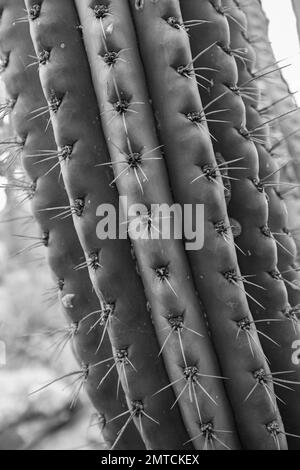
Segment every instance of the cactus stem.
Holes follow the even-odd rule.
[[[75,387],[74,391],[72,395],[70,407],[73,408],[76,404],[80,393],[88,377],[89,371],[89,365],[83,364],[81,370],[71,372],[60,377],[55,379],[41,387],[29,393],[29,396],[40,392],[44,390],[50,386],[66,378],[76,376],[76,378],[70,385]]]
[[[260,344],[256,341],[256,339],[252,333],[251,328],[253,324],[254,326],[256,322],[248,320],[250,319],[246,317],[236,322],[238,329],[236,337],[236,339],[238,339],[241,332],[245,333],[247,337],[248,343],[252,355],[254,358],[254,353],[251,341],[252,341],[254,345],[258,348],[262,355],[268,363],[270,362],[265,355]]]
[[[46,50],[42,50],[37,56],[29,55],[30,58],[34,59],[34,62],[31,63],[26,66],[26,69],[33,66],[38,65],[45,65],[49,62],[50,58],[50,51]]]

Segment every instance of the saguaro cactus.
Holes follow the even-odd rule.
[[[82,368],[72,374],[79,378],[79,390],[85,384],[99,414],[107,445],[116,449],[286,449],[288,436],[293,449],[298,433],[297,395],[289,390],[299,382],[291,371],[291,341],[298,340],[297,297],[288,299],[289,280],[282,271],[294,266],[294,253],[283,256],[292,246],[278,234],[278,223],[285,228],[284,208],[268,179],[276,174],[273,160],[256,132],[262,127],[257,101],[253,113],[249,103],[253,96],[252,83],[257,77],[247,62],[256,58],[251,47],[245,52],[246,22],[237,2],[226,0],[25,0],[26,14],[22,12],[24,0],[0,0],[2,11],[0,30],[1,68],[8,92],[4,114],[10,110],[17,139],[9,143],[22,151],[22,161],[30,183],[33,211],[42,231],[41,241],[47,246],[49,262],[58,284],[62,304],[72,323],[70,330]],[[202,204],[204,208],[203,247],[198,234],[183,224],[188,218],[178,219],[178,209],[186,209],[191,220]],[[164,218],[170,227],[166,238]],[[175,233],[183,228],[183,237]]]

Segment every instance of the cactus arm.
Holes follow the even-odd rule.
[[[171,183],[176,201],[182,203],[205,203],[206,215],[205,225],[206,229],[204,249],[190,253],[190,259],[199,293],[205,307],[212,335],[223,373],[231,379],[227,384],[228,393],[231,400],[243,445],[247,448],[273,447],[273,441],[263,424],[279,415],[272,410],[263,393],[259,396],[264,404],[259,410],[251,401],[245,400],[252,380],[251,370],[255,370],[263,361],[258,348],[252,358],[246,336],[240,336],[240,343],[235,342],[239,321],[243,315],[250,318],[245,295],[237,286],[231,284],[224,278],[229,268],[238,271],[233,245],[222,239],[216,229],[217,222],[223,221],[225,226],[229,225],[226,212],[223,189],[199,177],[205,164],[216,165],[205,122],[191,122],[202,108],[195,81],[179,74],[180,66],[190,65],[192,60],[188,42],[188,37],[183,29],[179,5],[178,1],[152,2],[144,2],[143,8],[136,10],[136,2],[130,1],[151,96],[157,119],[160,138],[163,145]],[[190,184],[194,178],[198,178],[198,185]],[[192,15],[192,19],[201,20],[201,16]],[[283,439],[282,446],[286,446]],[[236,308],[232,308],[234,302]]]
[[[73,2],[56,0],[39,2],[41,8],[38,20],[31,21],[31,31],[37,54],[45,49],[50,50],[50,62],[44,66],[40,65],[40,76],[44,93],[49,102],[54,93],[57,98],[61,99],[59,109],[52,113],[52,120],[56,142],[60,148],[66,145],[74,145],[70,161],[62,163],[62,171],[67,190],[71,201],[84,198],[84,210],[81,216],[74,216],[75,226],[89,262],[90,273],[94,287],[101,301],[114,304],[114,309],[109,328],[110,337],[118,365],[120,378],[127,397],[130,412],[127,417],[129,423],[133,419],[148,448],[171,449],[180,449],[188,439],[177,406],[168,412],[175,401],[173,391],[166,387],[165,392],[154,396],[155,392],[169,385],[162,359],[159,355],[159,348],[147,310],[143,287],[136,271],[131,255],[128,240],[98,239],[96,232],[97,221],[96,212],[100,203],[109,203],[118,208],[117,192],[110,186],[111,174],[96,166],[109,160],[99,120],[99,112],[91,81],[90,73]],[[28,9],[37,2],[29,0],[25,2]]]
[[[155,127],[128,3],[112,0],[100,5],[108,5],[108,13],[106,17],[98,19],[99,4],[90,6],[89,0],[81,0],[76,2],[87,52],[91,66],[94,84],[102,117],[104,132],[109,148],[118,188],[120,195],[127,197],[129,206],[142,203],[148,207],[152,204],[164,204],[170,208],[173,204],[166,170],[155,131]],[[183,418],[191,438],[199,434],[199,420],[210,417],[213,421],[216,429],[226,429],[232,432],[222,436],[222,442],[230,448],[236,448],[238,444],[230,409],[221,380],[212,376],[221,377],[210,339],[207,334],[204,317],[195,293],[191,275],[181,241],[170,238],[156,240],[154,236],[152,240],[132,240],[143,281],[151,308],[152,316],[165,362],[171,382],[175,382],[174,386]],[[122,175],[124,156],[141,151],[149,155],[140,161],[135,173],[131,166]],[[132,103],[131,109],[137,112],[114,117],[111,106],[120,97]],[[160,286],[152,271],[161,266],[168,266],[170,272],[169,283],[164,283]],[[197,385],[196,378],[187,375],[196,367],[200,373],[211,377],[199,377],[199,381],[207,394]],[[201,435],[192,442],[196,448],[203,448],[205,437]],[[193,399],[191,400],[186,380],[193,380]],[[154,227],[160,227],[158,216],[155,212],[152,216]],[[111,52],[119,52],[116,59]],[[216,449],[223,446],[216,442]],[[199,334],[205,335],[202,339]]]
[[[300,384],[300,365],[293,364],[293,344],[300,340],[300,325],[298,320],[294,321],[287,318],[285,322],[275,323],[269,328],[263,328],[262,331],[270,335],[281,347],[277,349],[265,339],[262,340],[262,345],[266,354],[270,361],[272,372],[283,371],[293,371],[289,374],[285,374],[286,379]],[[247,27],[247,20],[245,15],[233,0],[224,0],[224,6],[230,9],[232,15],[229,21],[231,36],[231,48],[245,50],[244,61],[238,61],[239,82],[244,84],[253,74],[251,67],[253,63],[254,51],[243,32]],[[286,389],[281,390],[279,386],[276,393],[285,402],[278,401],[286,431],[295,435],[300,435],[300,402],[299,393]],[[290,254],[279,254],[279,268],[283,278],[286,279],[290,302],[292,306],[298,305],[300,300],[299,290],[290,287],[294,281],[297,286],[297,273],[292,271],[295,265],[294,246]],[[273,188],[267,189],[269,196],[269,225],[277,232],[287,225],[287,214],[282,201],[279,201],[273,193]],[[264,146],[257,144],[258,154],[262,163],[261,178],[265,177],[276,170],[277,166],[268,149],[267,141],[263,135],[262,139],[266,141]],[[265,122],[259,115],[259,102],[252,99],[251,103],[245,99],[248,118],[249,117],[247,125],[251,128]],[[289,447],[299,448],[299,440],[288,436]],[[263,127],[265,133],[267,137],[271,130]],[[285,274],[286,270],[291,272]]]
[[[38,222],[41,233],[48,235],[47,250],[48,260],[56,282],[61,305],[70,322],[70,341],[73,340],[78,361],[81,365],[97,362],[113,355],[109,340],[106,335],[101,349],[97,349],[103,333],[103,327],[97,325],[94,329],[95,316],[89,314],[100,310],[99,300],[93,292],[87,272],[73,269],[82,261],[83,253],[70,217],[54,217],[64,209],[49,212],[48,208],[69,207],[69,202],[57,168],[53,168],[55,164],[55,158],[50,159],[42,156],[32,158],[31,155],[40,155],[53,152],[55,157],[56,148],[51,125],[45,133],[48,117],[44,115],[32,120],[32,113],[36,108],[43,107],[46,103],[39,81],[36,67],[29,66],[34,60],[34,51],[29,33],[28,22],[18,22],[17,20],[25,15],[23,0],[1,0],[0,5],[3,9],[0,31],[0,47],[10,53],[10,61],[2,75],[7,91],[7,97],[15,102],[10,114],[15,131],[20,139],[27,138],[22,153],[23,166],[29,179],[36,182],[37,189],[32,199],[32,207],[35,218]],[[121,390],[118,401],[111,391],[117,390],[118,378],[116,370],[107,378],[102,387],[97,387],[107,370],[107,363],[93,369],[86,379],[85,387],[102,421],[102,432],[107,445],[112,445],[116,439],[120,424],[110,419],[128,409],[124,394]],[[144,448],[135,426],[131,424],[129,432],[123,435],[116,446],[119,450],[133,447]]]

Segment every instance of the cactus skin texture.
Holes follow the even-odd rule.
[[[118,188],[120,196],[127,196],[129,205],[143,203],[148,207],[151,204],[173,204],[164,162],[161,155],[160,146],[155,133],[155,125],[150,104],[128,3],[112,0],[100,4],[108,7],[109,14],[101,20],[97,17],[99,2],[92,3],[88,0],[75,1],[83,29],[83,36],[92,72],[94,84],[103,121],[104,134],[108,143]],[[215,441],[214,448],[219,449],[226,448],[235,449],[240,447],[234,427],[231,409],[223,387],[221,376],[210,340],[207,333],[204,317],[194,288],[192,278],[181,241],[172,239],[158,240],[132,240],[151,311],[153,320],[171,383],[174,382],[174,388],[185,424],[194,445],[197,449],[202,449],[205,443],[205,436],[200,431],[199,426],[212,421],[215,429],[231,431],[220,435],[220,442]],[[124,155],[142,150],[146,154],[135,173],[132,168],[124,166]],[[129,107],[136,113],[113,116],[113,103],[120,98],[133,104]],[[162,266],[167,266],[169,271],[169,282],[158,282],[152,271]],[[193,397],[192,401],[185,377],[194,370],[199,370],[198,382],[192,382]],[[118,53],[118,58],[111,65],[112,52]],[[159,221],[153,213],[153,224],[159,226]],[[144,123],[141,129],[140,122]]]
[[[296,18],[298,34],[299,40],[299,44],[300,42],[300,6],[298,1],[296,0],[292,0],[292,4]]]
[[[294,270],[295,248],[288,234],[284,203],[279,196],[276,163],[268,140],[258,135],[265,128],[253,90],[259,90],[250,63],[256,57],[244,31],[245,17],[235,0],[25,0],[34,54],[20,0],[0,0],[0,68],[7,84],[8,99],[27,177],[32,181],[32,206],[58,287],[62,305],[71,322],[70,331],[82,368],[74,373],[79,381],[80,389],[85,386],[99,414],[107,444],[112,449],[138,448],[184,450],[195,449],[243,449],[282,450],[298,446],[300,408],[296,393],[290,390],[298,385],[293,345],[298,342],[298,291],[290,290],[290,269]],[[100,204],[111,204],[121,216],[119,195],[128,197],[128,204],[193,204],[205,204],[204,248],[185,252],[181,240],[136,239],[131,236],[130,213],[126,213],[131,240],[99,238]],[[156,213],[138,215],[148,233],[156,229]],[[57,212],[62,206],[69,217]]]
[[[272,156],[270,141],[270,130],[268,126],[259,114],[259,89],[254,80],[251,85],[254,94],[251,99],[245,98],[246,109],[247,113],[247,123],[248,129],[257,129],[256,133],[260,134],[259,141],[255,143],[259,155],[260,169],[259,173],[261,179],[265,184],[269,208],[269,225],[274,237],[277,241],[278,259],[278,268],[285,280],[289,301],[293,308],[300,303],[300,274],[295,268],[296,255],[297,253],[296,246],[288,227],[287,211],[284,201],[285,188],[282,181],[280,182],[279,166],[276,161]],[[240,28],[231,21],[232,41],[232,47],[235,48],[239,47],[247,51],[243,56],[245,60],[238,60],[239,78],[239,83],[244,83],[252,79],[253,73],[251,66],[255,52]],[[246,18],[241,10],[235,9],[234,16],[239,12],[239,20],[246,24]],[[228,4],[236,6],[236,3],[231,0]]]
[[[256,0],[250,4],[246,2],[240,2],[240,5],[246,15],[248,24],[248,37],[256,54],[256,60],[255,69],[268,72],[257,80],[262,93],[263,105],[260,109],[260,113],[266,114],[270,118],[283,115],[292,110],[297,108],[297,103],[284,78],[281,70],[276,70],[276,61],[272,47],[268,39],[269,26],[269,22],[262,8],[260,1]],[[272,124],[272,132],[275,124],[282,134],[281,138],[276,135],[276,139],[272,141],[272,154],[276,156],[282,155],[285,160],[288,154],[292,160],[281,170],[282,180],[298,183],[300,179],[300,166],[299,153],[300,139],[299,114],[294,112],[277,121]],[[292,205],[298,195],[297,191],[291,191],[286,199],[287,206]],[[292,228],[298,228],[298,226],[290,226],[298,221],[294,216],[294,220],[290,220],[289,226]],[[299,245],[299,239],[294,241]]]
[[[97,218],[95,213],[100,203],[109,203],[118,208],[117,192],[110,187],[111,172],[96,166],[108,161],[108,155],[98,116],[99,112],[91,81],[90,73],[79,28],[75,9],[72,1],[46,0],[39,2],[40,8],[39,18],[30,21],[31,33],[37,54],[46,49],[51,53],[49,63],[40,66],[40,77],[45,96],[50,104],[57,98],[59,103],[58,109],[52,107],[51,116],[56,142],[59,148],[69,145],[74,146],[70,160],[61,164],[63,177],[70,200],[84,199],[84,209],[81,216],[74,215],[75,226],[86,255],[92,281],[101,302],[114,303],[114,310],[108,329],[117,364],[121,382],[126,395],[130,412],[126,416],[129,423],[132,419],[140,431],[147,448],[156,449],[180,449],[191,448],[190,444],[182,445],[190,439],[184,428],[177,404],[170,410],[175,400],[174,392],[169,388],[169,383],[146,305],[143,287],[137,273],[132,259],[128,240],[99,240],[96,234]],[[26,4],[28,9],[36,5],[37,1],[27,0]],[[166,386],[164,393],[153,395]]]
[[[88,315],[92,312],[100,311],[99,301],[92,288],[88,274],[85,270],[73,269],[82,261],[83,253],[70,217],[55,217],[70,205],[57,168],[53,168],[56,162],[55,155],[56,148],[51,125],[45,133],[48,119],[46,115],[31,119],[37,113],[31,114],[35,109],[45,106],[46,102],[39,82],[36,66],[29,66],[34,59],[34,51],[29,33],[28,21],[21,23],[15,20],[24,16],[24,0],[1,0],[2,17],[0,28],[0,50],[9,53],[9,64],[1,76],[6,86],[7,98],[13,99],[14,105],[11,114],[13,126],[18,138],[25,141],[22,153],[22,160],[25,171],[30,180],[35,182],[36,190],[32,199],[32,207],[35,218],[39,224],[41,235],[47,235],[45,244],[49,263],[52,270],[63,310],[70,321],[68,328],[78,361],[84,369],[86,364],[97,363],[106,358],[112,356],[112,350],[108,337],[104,336],[101,348],[97,349],[102,337],[104,328],[98,324],[94,327],[96,315]],[[119,391],[118,401],[112,391],[117,390],[118,376],[116,369],[109,375],[101,387],[97,387],[107,371],[107,363],[91,369],[85,380],[84,374],[82,382],[101,420],[101,431],[108,446],[112,445],[117,438],[119,429],[126,422],[126,417],[119,422],[110,420],[127,410],[127,405],[123,391]],[[118,442],[116,449],[138,448],[143,450],[144,446],[136,428],[132,422],[127,431]],[[50,158],[44,155],[54,152],[54,157]],[[48,208],[61,208],[55,211]]]
[[[255,51],[256,55],[256,60],[255,69],[259,71],[268,72],[272,71],[272,73],[262,73],[262,77],[257,81],[261,91],[263,103],[259,110],[265,120],[274,118],[281,115],[298,108],[294,95],[291,92],[287,83],[284,78],[281,70],[276,70],[276,59],[271,45],[268,39],[269,35],[269,22],[262,8],[260,1],[256,0],[250,4],[247,2],[240,2],[240,6],[243,10],[247,18],[248,28],[248,32],[247,37]],[[279,164],[281,164],[280,155],[284,159],[283,163],[285,163],[288,156],[290,159],[289,164],[283,167],[281,171],[281,175],[282,181],[289,181],[297,185],[300,179],[300,162],[299,157],[300,137],[299,117],[298,113],[292,113],[272,124],[272,154],[279,158]],[[289,192],[286,201],[288,212],[293,216],[289,218],[289,226],[292,232],[295,236],[294,240],[297,246],[298,258],[300,253],[300,240],[298,236],[299,228],[298,218],[293,215],[300,212],[300,203],[299,192],[294,190]]]
[[[300,364],[293,360],[293,345],[300,343],[300,325],[296,315],[296,319],[287,318],[286,322],[274,323],[273,329],[274,335],[270,335],[281,345],[280,349],[270,345],[266,339],[262,340],[264,350],[271,363],[271,369],[273,373],[280,371],[291,371],[291,373],[283,374],[284,379],[294,382],[293,390],[277,388],[277,394],[284,402],[278,401],[286,431],[291,434],[300,435],[300,397],[299,393],[300,379]],[[230,9],[232,16],[229,20],[231,36],[231,48],[248,51],[243,56],[245,60],[238,60],[239,82],[243,83],[250,79],[253,75],[251,67],[255,53],[243,32],[247,27],[247,18],[241,9],[237,8],[237,3],[232,0],[224,0],[224,6]],[[288,246],[290,253],[282,252],[279,245],[279,260],[278,267],[283,277],[286,281],[290,304],[294,307],[300,303],[299,280],[299,275],[295,268],[295,259],[296,251],[292,241],[287,245],[280,239],[284,247]],[[267,193],[269,197],[269,224],[272,231],[279,232],[287,225],[287,212],[284,206],[284,202],[279,199],[275,190],[276,186],[267,188]],[[263,135],[261,144],[256,144],[260,160],[260,177],[266,181],[279,181],[279,173],[268,179],[266,177],[276,171],[278,167],[274,158],[268,150],[268,143]],[[247,114],[247,125],[250,129],[260,125],[265,122],[258,113],[260,102],[252,97],[251,101],[245,99]],[[299,449],[300,441],[293,437],[288,437],[289,448]],[[268,135],[269,131],[268,126],[263,126],[264,133]],[[277,277],[282,278],[278,270]]]
[[[195,82],[182,72],[182,67],[191,63],[191,54],[188,43],[188,36],[184,30],[178,1],[144,2],[143,8],[136,9],[134,0],[130,1],[151,98],[155,113],[159,135],[163,148],[175,201],[182,203],[205,203],[206,214],[205,225],[206,230],[204,248],[196,252],[189,252],[196,285],[205,308],[212,336],[223,374],[231,379],[226,382],[228,395],[232,404],[243,448],[276,448],[274,441],[266,426],[272,421],[278,419],[280,427],[282,426],[280,415],[274,408],[262,387],[256,388],[258,394],[254,401],[245,399],[255,383],[255,371],[261,368],[269,370],[260,351],[259,340],[255,340],[255,351],[252,357],[246,334],[240,330],[245,318],[253,326],[251,317],[241,283],[229,282],[232,274],[234,279],[239,278],[236,258],[232,241],[226,242],[218,232],[218,221],[228,228],[229,237],[231,237],[222,187],[203,177],[205,166],[215,167],[216,163],[206,125],[201,116],[203,110]],[[280,434],[280,447],[285,448],[286,444],[284,436]],[[203,19],[198,15],[193,15],[191,19]],[[190,184],[196,178],[198,183]],[[252,331],[256,338],[255,327]],[[253,185],[253,191],[258,192]]]

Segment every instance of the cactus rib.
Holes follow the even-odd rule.
[[[260,178],[267,184],[270,180],[274,181],[274,185],[266,189],[269,199],[269,227],[275,234],[282,231],[285,235],[284,239],[288,237],[284,229],[287,225],[287,212],[283,201],[279,200],[274,190],[277,182],[280,189],[278,166],[268,149],[268,137],[271,133],[258,111],[259,107],[259,100],[253,98],[250,104],[249,99],[245,99],[247,114],[247,125],[251,127],[263,127],[266,136],[262,136],[262,144],[256,144],[260,161]],[[278,350],[266,340],[262,338],[262,344],[265,352],[271,363],[272,372],[285,371],[291,371],[285,375],[286,384],[290,381],[300,385],[300,366],[292,362],[293,352],[293,344],[300,339],[300,325],[298,321],[292,323],[287,316],[286,321],[274,324],[269,328],[263,327],[263,332],[267,331],[280,346],[280,350]],[[250,60],[243,62],[238,62],[239,82],[243,83],[253,77],[253,70],[252,65],[255,59],[255,52],[243,33],[247,26],[247,19],[242,10],[237,7],[238,3],[232,0],[224,0],[224,4],[231,10],[236,21],[229,20],[232,47],[247,50],[245,57]],[[292,240],[289,244],[280,238],[280,245],[278,249],[278,269],[271,273],[273,277],[286,283],[290,303],[293,308],[300,303],[299,274],[295,266],[295,247]],[[300,416],[300,403],[298,395],[295,391],[286,389],[282,390],[277,386],[277,392],[280,398],[279,405],[286,430],[295,435],[300,435],[300,428],[299,424]],[[291,448],[299,448],[299,440],[288,436],[288,443]],[[239,24],[243,25],[242,30],[237,23],[237,19]],[[288,307],[287,312],[291,311]],[[271,118],[272,123],[274,118]]]
[[[87,259],[79,268],[88,267],[95,290],[102,302],[115,303],[114,314],[108,329],[114,352],[117,359],[120,378],[128,401],[129,411],[125,414],[127,422],[120,432],[121,436],[128,423],[134,421],[142,436],[147,448],[180,449],[186,440],[186,434],[177,405],[171,412],[167,413],[174,401],[173,391],[169,389],[163,394],[153,396],[157,390],[169,384],[147,309],[142,284],[136,272],[130,251],[128,240],[116,239],[99,240],[96,233],[97,220],[96,213],[98,206],[102,203],[109,203],[118,209],[118,202],[116,190],[110,186],[111,176],[109,171],[105,172],[99,165],[108,161],[107,151],[99,120],[99,110],[97,106],[76,12],[72,1],[45,0],[39,2],[40,12],[38,21],[31,20],[30,25],[31,32],[37,55],[46,49],[50,52],[50,62],[39,67],[41,81],[44,93],[51,108],[51,116],[56,142],[60,149],[67,145],[73,146],[70,160],[62,163],[61,168],[69,198],[73,202],[81,198],[84,206],[81,214],[74,215],[74,223]],[[38,2],[32,0],[25,0],[28,10]],[[115,417],[116,422],[121,415]]]
[[[51,127],[45,134],[47,117],[43,116],[31,121],[31,112],[37,107],[45,105],[45,100],[35,68],[29,68],[30,58],[34,51],[29,33],[28,22],[18,22],[17,18],[24,13],[24,0],[0,0],[0,6],[3,10],[0,31],[0,48],[10,52],[10,61],[2,76],[9,99],[14,99],[14,106],[11,112],[12,122],[18,137],[27,136],[22,151],[23,165],[27,176],[38,185],[32,199],[33,213],[46,242],[49,265],[52,269],[57,286],[55,290],[59,295],[64,312],[70,320],[70,326],[65,330],[62,343],[58,342],[60,352],[69,339],[73,339],[77,358],[84,370],[85,365],[91,364],[83,377],[85,386],[102,422],[102,432],[107,444],[112,445],[116,439],[120,424],[109,420],[127,409],[124,393],[120,391],[118,399],[111,392],[117,389],[118,377],[115,370],[99,388],[99,384],[107,371],[107,363],[96,367],[91,365],[100,363],[102,359],[112,356],[112,351],[108,337],[104,338],[100,351],[98,347],[104,329],[98,324],[94,329],[95,317],[90,312],[100,312],[99,300],[93,292],[88,275],[85,271],[75,271],[74,267],[79,263],[83,255],[71,218],[54,217],[57,212],[56,207],[69,205],[65,190],[60,179],[58,167],[52,169],[54,157],[57,161],[57,152]],[[134,447],[144,448],[136,428],[132,425],[130,431],[119,440],[118,450]],[[74,397],[74,404],[77,397],[79,386]],[[51,158],[46,155],[54,153]]]

